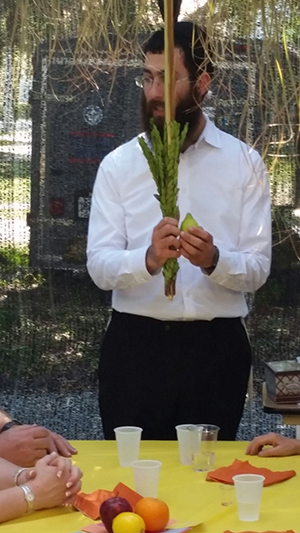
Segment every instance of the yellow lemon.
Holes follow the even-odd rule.
[[[135,513],[131,512],[124,512],[119,514],[115,517],[113,521],[112,526],[113,533],[145,533],[145,525],[144,521],[140,516]]]

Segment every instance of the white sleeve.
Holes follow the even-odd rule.
[[[89,222],[87,252],[87,268],[90,275],[97,286],[104,290],[119,289],[133,287],[144,283],[153,278],[146,269],[145,258],[148,245],[134,250],[127,250],[127,241],[124,210],[122,204],[115,177],[116,171],[111,160],[109,166],[104,160],[98,170],[93,191]]]
[[[256,290],[264,284],[270,272],[271,258],[271,211],[268,179],[265,165],[260,157],[257,162],[253,163],[253,169],[249,173],[249,177],[245,184],[243,192],[242,207],[239,236],[239,242],[236,249],[230,250],[220,247],[219,252],[220,252],[218,264],[210,277],[212,281],[229,289],[242,292],[252,292]]]

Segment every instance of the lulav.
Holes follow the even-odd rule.
[[[151,133],[152,151],[149,147],[143,137],[139,137],[139,143],[146,158],[157,187],[159,200],[162,213],[164,217],[168,216],[179,219],[179,210],[177,204],[179,190],[177,185],[179,156],[188,131],[188,123],[180,132],[180,125],[175,121],[170,122],[171,142],[167,143],[167,125],[164,126],[164,130],[163,141],[157,128],[152,119],[151,124]],[[176,292],[175,286],[176,282],[176,276],[179,269],[179,265],[176,258],[169,258],[163,266],[163,272],[165,283],[165,295],[172,300]]]

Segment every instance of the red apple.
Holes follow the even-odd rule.
[[[113,497],[106,500],[101,504],[100,509],[100,516],[103,523],[106,529],[109,533],[113,533],[112,526],[113,519],[119,514],[123,512],[131,512],[133,511],[132,507],[128,501],[124,498],[120,497]]]

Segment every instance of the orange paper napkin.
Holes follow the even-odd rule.
[[[103,502],[108,499],[116,496],[125,498],[131,505],[134,509],[136,503],[143,497],[128,487],[124,484],[120,482],[116,486],[113,491],[109,491],[101,489],[99,489],[89,494],[82,492],[78,493],[73,504],[74,507],[93,520],[97,520],[100,516],[100,507]]]
[[[252,465],[247,461],[241,461],[236,459],[231,465],[217,469],[214,471],[208,472],[206,480],[219,482],[227,484],[233,484],[232,477],[239,474],[259,474],[265,476],[264,486],[272,485],[272,484],[284,481],[296,475],[296,473],[294,470],[284,471],[272,471],[266,468],[262,468],[256,467]]]
[[[295,533],[294,531],[290,530],[282,532],[270,531],[266,531],[262,533]],[[244,532],[240,532],[243,533],[256,533],[254,532],[246,531]],[[228,530],[227,530],[223,533],[234,533],[232,532]]]
[[[121,482],[119,482],[113,490],[115,496],[121,497],[126,499],[131,505],[134,509],[139,500],[142,499],[142,496]]]

